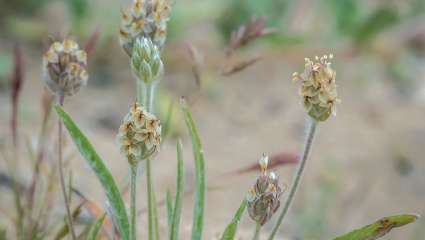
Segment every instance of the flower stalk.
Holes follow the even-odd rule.
[[[137,217],[136,211],[137,213],[136,204],[136,188],[137,176],[138,164],[137,162],[135,163],[130,165],[130,199],[131,197],[130,204],[130,219],[131,217],[130,226],[130,240],[135,240],[137,239],[136,226],[136,215]]]
[[[77,240],[73,224],[72,213],[71,215],[70,204],[68,194],[70,194],[71,193],[67,193],[65,184],[63,168],[63,163],[62,142],[62,128],[63,128],[61,119],[58,119],[58,166],[60,182],[62,192],[65,204],[66,211],[67,217],[67,224],[73,240]],[[62,107],[64,102],[64,95],[60,90],[58,96],[58,105]]]
[[[62,107],[63,105],[65,96],[72,96],[78,92],[82,86],[86,85],[88,79],[88,75],[86,70],[87,62],[87,53],[79,48],[79,45],[74,41],[70,39],[65,39],[61,42],[55,41],[43,55],[43,71],[44,77],[43,79],[48,89],[57,97],[58,105]],[[61,187],[65,204],[67,216],[67,224],[73,240],[77,239],[73,226],[73,221],[70,209],[70,199],[66,190],[63,169],[62,138],[62,122],[60,118],[58,121],[58,167]]]
[[[254,233],[253,240],[259,240],[261,230],[261,226],[262,227],[260,223],[257,222],[256,225],[255,231]]]
[[[271,240],[274,238],[288,211],[294,198],[296,192],[298,188],[301,181],[302,175],[304,171],[306,163],[310,153],[313,142],[314,137],[317,127],[317,121],[309,117],[307,121],[307,136],[305,142],[304,148],[302,154],[301,161],[296,172],[290,191],[285,203],[282,211],[278,218],[278,219],[273,229],[269,238],[267,239]]]

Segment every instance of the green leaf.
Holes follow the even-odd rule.
[[[177,155],[178,165],[177,172],[178,170],[177,179],[177,190],[175,200],[173,213],[173,217],[171,231],[170,240],[178,240],[179,238],[179,229],[182,207],[184,191],[184,166],[183,155],[182,144],[180,139],[178,139],[177,142]]]
[[[400,227],[413,222],[420,217],[416,215],[407,214],[399,215],[387,217],[381,219],[371,224],[359,229],[355,230],[344,235],[336,238],[333,240],[374,240],[379,238],[390,232],[393,228]]]
[[[166,196],[166,202],[168,222],[168,226],[170,237],[171,235],[171,231],[173,216],[173,205],[172,200],[173,202],[171,190],[169,189],[167,189]]]
[[[108,200],[111,206],[114,219],[118,225],[119,231],[123,240],[128,240],[130,228],[127,212],[120,192],[112,175],[94,149],[89,141],[79,129],[67,113],[59,106],[55,106],[56,111],[62,120],[75,144],[82,155],[86,160],[102,185],[106,194]]]
[[[100,231],[104,221],[106,214],[102,214],[104,215],[98,219],[90,228],[87,238],[87,240],[96,240],[97,236]]]
[[[246,199],[244,199],[241,204],[235,215],[232,220],[227,226],[224,231],[221,237],[221,240],[233,240],[236,234],[238,224],[246,208],[247,204],[247,203]]]
[[[202,233],[204,220],[205,194],[205,181],[204,162],[204,158],[202,146],[200,140],[199,135],[194,122],[192,116],[184,99],[181,99],[181,108],[183,112],[188,131],[191,139],[195,163],[196,181],[196,186],[195,193],[193,218],[192,233],[192,240],[200,240],[202,237]]]

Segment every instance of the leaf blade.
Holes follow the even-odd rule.
[[[400,227],[413,222],[417,220],[419,216],[411,214],[404,214],[402,215],[397,215],[383,218],[373,223],[359,229],[354,230],[342,236],[336,238],[333,240],[374,240],[379,238],[383,236],[389,232],[394,228]]]
[[[166,196],[166,200],[167,214],[168,226],[170,239],[171,238],[173,215],[173,205],[172,200],[173,202],[171,190],[169,189],[167,189]]]
[[[122,239],[126,240],[129,239],[130,225],[129,225],[127,212],[120,192],[111,173],[98,155],[89,141],[76,125],[68,114],[59,106],[55,106],[55,110],[62,120],[77,148],[88,163],[100,182],[104,190],[110,205],[111,205],[115,219],[117,223]]]
[[[184,164],[183,155],[182,144],[180,139],[178,139],[176,149],[177,147],[177,157],[178,163],[177,172],[178,170],[177,179],[177,188],[174,206],[173,215],[171,236],[170,240],[178,240],[179,238],[179,228],[181,216],[182,207],[184,192]]]
[[[97,236],[100,231],[103,224],[104,220],[106,216],[106,214],[102,214],[104,215],[96,221],[90,228],[87,238],[87,240],[96,240]]]
[[[231,222],[228,224],[224,231],[222,235],[221,240],[233,240],[236,234],[238,224],[247,206],[247,201],[245,198],[242,202],[235,215]]]
[[[202,146],[199,136],[198,131],[193,120],[192,115],[189,110],[186,102],[183,98],[181,101],[181,108],[184,115],[185,120],[189,134],[191,139],[193,152],[195,161],[196,182],[195,199],[195,204],[193,212],[192,240],[202,240],[202,235],[204,219],[205,197],[205,181],[204,158]]]

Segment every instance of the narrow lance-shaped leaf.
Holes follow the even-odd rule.
[[[173,202],[171,190],[169,189],[167,189],[166,196],[166,200],[167,214],[168,226],[170,237],[171,235],[171,231],[173,215],[173,205],[172,200]]]
[[[381,219],[371,224],[359,229],[355,230],[344,235],[336,238],[333,240],[374,240],[379,238],[390,232],[393,228],[400,227],[413,222],[418,219],[417,215],[406,214],[402,215],[399,215],[387,217]]]
[[[184,99],[181,99],[181,106],[192,144],[193,151],[195,163],[196,179],[196,187],[195,192],[193,220],[192,231],[192,240],[198,240],[202,239],[202,235],[204,219],[205,191],[205,183],[204,160],[203,149],[200,140],[199,135],[194,122],[192,116]]]
[[[71,118],[59,105],[54,108],[62,120],[75,144],[82,155],[86,160],[102,185],[113,212],[114,218],[118,226],[121,237],[124,240],[129,240],[129,225],[127,212],[121,195],[116,183],[112,175],[94,149],[89,141],[75,124]]]
[[[178,139],[177,144],[177,157],[178,163],[177,172],[178,170],[177,177],[177,190],[175,200],[173,213],[173,217],[171,231],[170,240],[178,240],[179,238],[179,228],[181,216],[182,207],[184,192],[184,166],[183,155],[182,144],[180,139]]]
[[[238,224],[246,208],[247,204],[247,203],[246,199],[244,199],[241,204],[234,217],[231,222],[231,223],[228,224],[221,237],[221,240],[233,240],[236,234],[237,230]]]
[[[90,228],[87,238],[87,240],[96,240],[97,238],[97,236],[100,231],[103,224],[104,220],[106,216],[106,214],[102,214],[104,215],[96,221]]]

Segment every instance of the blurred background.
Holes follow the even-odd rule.
[[[178,97],[185,96],[189,99],[205,150],[208,191],[204,239],[214,239],[230,220],[247,190],[254,182],[258,172],[249,170],[264,152],[283,162],[289,162],[303,147],[305,113],[300,101],[297,85],[291,83],[291,73],[303,70],[304,58],[333,53],[340,99],[337,116],[321,124],[305,174],[302,185],[281,231],[281,239],[327,239],[385,216],[408,212],[423,214],[425,209],[425,0],[192,0],[176,0],[173,6],[164,54],[165,75],[159,86],[157,113],[163,120],[172,112],[170,128],[163,148],[153,165],[157,199],[164,199],[167,188],[174,189],[176,172],[175,137],[182,135],[184,144],[187,188],[192,188],[194,180],[191,148],[178,108]],[[14,67],[13,48],[17,43],[22,51],[23,82],[19,108],[19,143],[25,157],[31,146],[36,146],[43,116],[42,99],[45,90],[42,80],[41,59],[51,40],[71,36],[83,46],[89,46],[89,84],[74,97],[66,99],[65,107],[89,138],[120,183],[125,184],[128,171],[126,161],[115,144],[115,137],[122,118],[135,98],[135,83],[128,63],[129,59],[119,45],[118,36],[121,10],[129,5],[131,1],[95,0],[0,0],[0,144],[7,149],[11,136],[9,124],[11,113],[10,82]],[[73,145],[69,144],[66,151],[69,160],[67,169],[73,171],[73,186],[100,206],[105,206],[105,199],[100,185]],[[232,31],[249,22],[254,17],[266,19],[265,26],[273,32],[239,49],[229,57],[226,53]],[[416,223],[392,233],[386,239],[424,240],[425,222],[423,218]],[[185,240],[190,234],[192,196],[188,195],[184,201],[182,232]],[[12,203],[11,192],[3,180],[0,189],[0,213],[6,215]],[[31,181],[32,162],[24,157],[19,160],[20,181],[25,185]],[[290,185],[295,164],[279,164],[276,170],[282,184]],[[249,239],[255,226],[246,215],[240,229],[240,238]],[[64,213],[60,194],[52,218],[61,219]],[[55,137],[56,118],[53,114],[47,133],[50,139]],[[166,231],[166,211],[164,207],[160,209],[162,230]],[[144,184],[140,184],[139,202],[145,205]],[[228,69],[232,65],[248,63],[242,71]],[[10,219],[1,217],[0,226],[10,226]],[[6,174],[6,162],[1,160],[0,173]],[[264,234],[271,230],[272,223],[264,227]],[[46,169],[55,158],[45,160]],[[141,226],[146,223],[146,217],[141,217]],[[54,143],[45,146],[53,151]]]

